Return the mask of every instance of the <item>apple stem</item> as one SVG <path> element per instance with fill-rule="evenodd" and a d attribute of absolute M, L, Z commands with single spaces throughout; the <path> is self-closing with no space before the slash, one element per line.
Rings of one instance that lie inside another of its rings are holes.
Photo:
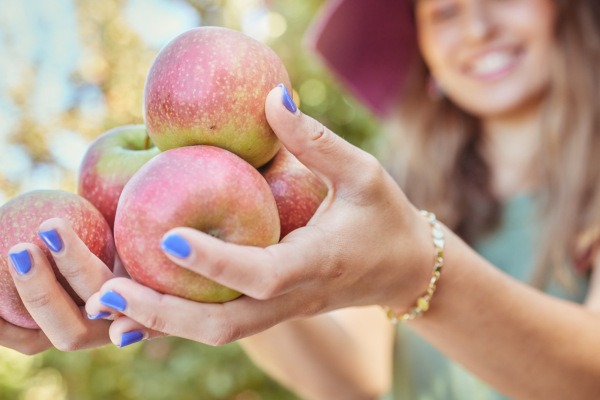
<path fill-rule="evenodd" d="M 149 135 L 146 135 L 144 145 L 144 149 L 147 150 L 150 148 L 150 140 Z"/>

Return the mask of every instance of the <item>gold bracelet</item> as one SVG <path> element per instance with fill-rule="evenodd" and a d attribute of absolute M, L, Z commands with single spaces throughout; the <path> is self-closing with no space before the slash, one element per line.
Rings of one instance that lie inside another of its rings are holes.
<path fill-rule="evenodd" d="M 439 281 L 444 263 L 444 257 L 443 253 L 445 240 L 441 224 L 433 213 L 421 209 L 420 214 L 426 218 L 431 226 L 432 238 L 435 250 L 435 261 L 432 276 L 424 294 L 417 299 L 416 305 L 407 312 L 402 314 L 394 312 L 390 307 L 384 306 L 383 307 L 391 323 L 396 324 L 398 321 L 403 322 L 415 319 L 422 316 L 429 308 L 432 297 L 436 290 L 438 281 Z"/>

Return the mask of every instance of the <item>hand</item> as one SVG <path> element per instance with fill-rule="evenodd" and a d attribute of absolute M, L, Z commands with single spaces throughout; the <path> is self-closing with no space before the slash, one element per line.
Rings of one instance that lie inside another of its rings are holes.
<path fill-rule="evenodd" d="M 110 321 L 88 319 L 83 307 L 79 307 L 58 282 L 48 260 L 40 248 L 30 243 L 20 243 L 10 249 L 10 254 L 27 251 L 31 262 L 31 269 L 26 274 L 20 274 L 13 268 L 9 268 L 18 292 L 25 306 L 41 329 L 27 329 L 15 326 L 0 319 L 0 345 L 14 349 L 25 354 L 35 354 L 52 347 L 65 351 L 69 351 L 100 346 L 109 343 L 108 332 Z M 58 268 L 75 292 L 85 301 L 100 288 L 102 284 L 114 276 L 108 267 L 91 252 L 75 233 L 68 222 L 63 219 L 53 218 L 41 224 L 39 232 L 55 230 L 60 238 L 61 248 L 58 252 L 51 251 Z M 9 266 L 13 265 L 9 257 Z"/>
<path fill-rule="evenodd" d="M 89 314 L 110 310 L 110 302 L 101 302 L 101 296 L 117 296 L 120 307 L 117 311 L 151 329 L 215 345 L 224 344 L 256 333 L 290 318 L 310 316 L 337 308 L 373 304 L 384 304 L 400 309 L 408 309 L 427 286 L 433 265 L 433 251 L 428 223 L 407 200 L 397 185 L 374 157 L 349 144 L 316 121 L 298 111 L 290 112 L 282 104 L 282 89 L 276 88 L 267 96 L 266 111 L 268 121 L 285 146 L 326 183 L 329 189 L 328 196 L 307 226 L 291 233 L 278 244 L 265 248 L 242 246 L 224 242 L 201 232 L 188 228 L 175 228 L 166 235 L 178 235 L 191 246 L 191 254 L 184 259 L 168 256 L 176 263 L 244 294 L 236 300 L 222 304 L 202 304 L 163 294 L 126 279 L 113 279 L 105 283 L 98 294 L 92 295 L 86 306 Z M 113 342 L 118 343 L 124 330 L 114 324 L 110 331 Z"/>

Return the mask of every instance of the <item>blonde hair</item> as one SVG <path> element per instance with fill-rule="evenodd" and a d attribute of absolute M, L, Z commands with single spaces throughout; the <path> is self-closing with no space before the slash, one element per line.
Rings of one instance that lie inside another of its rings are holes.
<path fill-rule="evenodd" d="M 598 241 L 598 234 L 590 240 L 589 232 L 597 232 L 600 225 L 600 114 L 600 6 L 596 0 L 556 0 L 558 15 L 556 30 L 556 48 L 553 55 L 551 83 L 544 102 L 544 125 L 540 133 L 540 148 L 534 164 L 539 190 L 536 200 L 543 217 L 539 219 L 543 226 L 540 246 L 536 249 L 537 265 L 532 284 L 544 288 L 552 272 L 566 287 L 570 286 L 570 269 L 582 253 L 578 241 L 583 234 L 587 239 L 585 251 Z M 429 75 L 422 59 L 418 58 L 408 81 L 392 137 L 394 155 L 389 157 L 389 168 L 416 206 L 435 211 L 441 219 L 468 242 L 498 226 L 501 204 L 489 188 L 489 169 L 481 152 L 481 132 L 479 120 L 463 111 L 446 98 L 433 99 L 428 86 Z"/>

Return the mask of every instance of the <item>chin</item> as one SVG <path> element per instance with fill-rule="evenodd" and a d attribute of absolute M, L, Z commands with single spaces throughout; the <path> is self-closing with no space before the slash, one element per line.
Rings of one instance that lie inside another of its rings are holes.
<path fill-rule="evenodd" d="M 450 98 L 457 106 L 470 114 L 482 119 L 506 117 L 538 109 L 542 102 L 544 92 L 539 90 L 526 93 L 521 90 L 511 90 L 507 87 L 495 92 L 475 93 L 463 92 L 461 96 Z"/>

